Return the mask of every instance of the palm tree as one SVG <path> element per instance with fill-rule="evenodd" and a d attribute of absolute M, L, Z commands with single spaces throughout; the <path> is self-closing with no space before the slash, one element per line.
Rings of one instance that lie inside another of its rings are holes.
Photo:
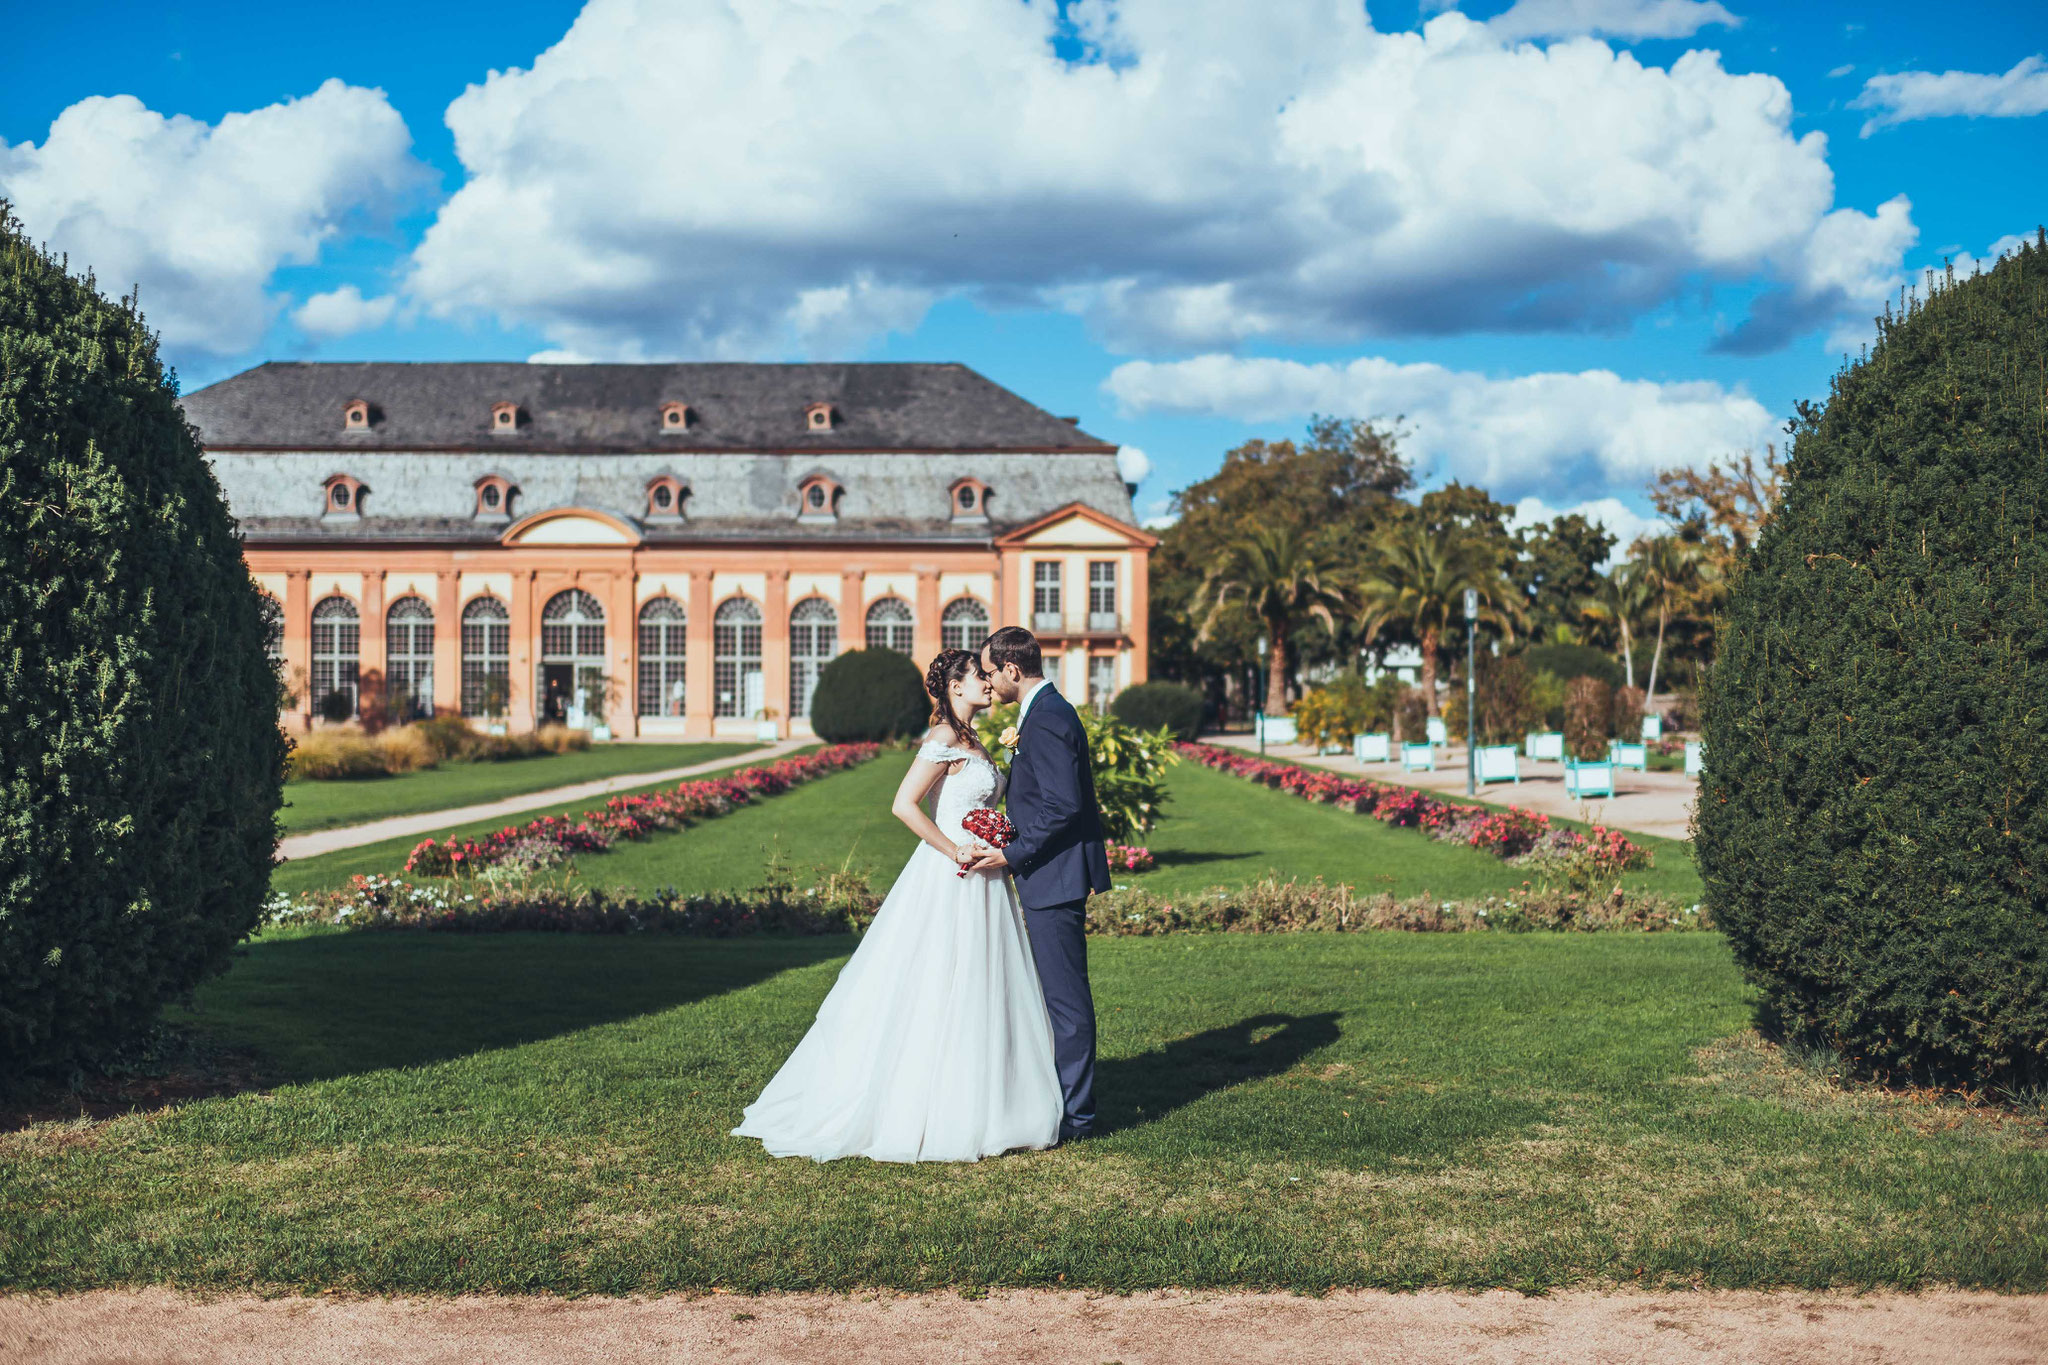
<path fill-rule="evenodd" d="M 1286 712 L 1286 647 L 1290 625 L 1303 611 L 1320 618 L 1334 635 L 1336 624 L 1332 609 L 1346 606 L 1341 593 L 1334 585 L 1325 586 L 1325 567 L 1303 537 L 1289 527 L 1252 529 L 1226 545 L 1222 556 L 1204 578 L 1197 600 L 1208 602 L 1196 641 L 1205 643 L 1222 617 L 1235 609 L 1261 622 L 1268 641 L 1266 714 L 1278 715 Z"/>
<path fill-rule="evenodd" d="M 1498 626 L 1510 641 L 1525 618 L 1519 591 L 1503 571 L 1496 556 L 1478 541 L 1453 529 L 1432 530 L 1418 523 L 1405 521 L 1384 529 L 1371 543 L 1365 573 L 1358 586 L 1360 627 L 1368 643 L 1389 625 L 1404 625 L 1420 643 L 1422 684 L 1429 716 L 1439 715 L 1436 691 L 1438 660 L 1443 641 L 1463 619 L 1463 598 L 1468 588 L 1478 593 L 1480 621 Z"/>
<path fill-rule="evenodd" d="M 1612 625 L 1616 628 L 1623 658 L 1627 685 L 1634 688 L 1633 656 L 1632 652 L 1633 626 L 1652 606 L 1652 598 L 1648 585 L 1635 563 L 1629 562 L 1617 566 L 1601 580 L 1600 587 L 1579 603 L 1579 614 L 1594 622 Z"/>
<path fill-rule="evenodd" d="M 1668 535 L 1637 542 L 1635 566 L 1646 593 L 1657 611 L 1658 625 L 1657 639 L 1649 674 L 1644 705 L 1646 715 L 1654 711 L 1654 699 L 1666 630 L 1672 615 L 1688 606 L 1694 598 L 1720 581 L 1721 573 L 1703 544 Z"/>

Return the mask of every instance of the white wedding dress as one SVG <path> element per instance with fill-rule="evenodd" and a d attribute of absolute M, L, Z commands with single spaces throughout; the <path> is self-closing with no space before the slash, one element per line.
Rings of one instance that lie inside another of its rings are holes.
<path fill-rule="evenodd" d="M 1017 1148 L 1044 1149 L 1055 1144 L 1063 1111 L 1048 1015 L 1016 894 L 1006 875 L 985 871 L 960 877 L 955 863 L 921 840 L 796 1048 L 732 1133 L 760 1139 L 769 1154 L 827 1160 L 858 1155 L 885 1162 L 971 1161 Z M 928 740 L 918 752 L 922 760 L 966 763 L 937 782 L 931 815 L 946 838 L 966 840 L 961 821 L 972 809 L 997 802 L 1004 780 L 989 760 L 970 751 Z"/>

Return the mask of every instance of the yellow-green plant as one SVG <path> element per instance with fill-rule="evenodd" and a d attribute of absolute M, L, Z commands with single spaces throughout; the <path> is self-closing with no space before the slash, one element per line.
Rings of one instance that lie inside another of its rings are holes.
<path fill-rule="evenodd" d="M 1151 830 L 1161 815 L 1165 798 L 1164 775 L 1167 768 L 1179 762 L 1171 731 L 1164 727 L 1143 732 L 1085 708 L 1078 711 L 1089 743 L 1090 762 L 1107 840 L 1123 843 L 1133 843 Z M 977 732 L 997 764 L 1007 771 L 1012 754 L 999 743 L 1003 731 L 1016 723 L 1017 705 L 1007 704 L 990 707 L 977 718 Z"/>

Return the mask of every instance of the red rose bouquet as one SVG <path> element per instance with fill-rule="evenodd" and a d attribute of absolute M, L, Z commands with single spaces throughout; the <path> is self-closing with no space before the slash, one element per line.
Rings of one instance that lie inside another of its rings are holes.
<path fill-rule="evenodd" d="M 1005 814 L 990 808 L 974 808 L 963 818 L 962 827 L 967 833 L 993 848 L 1002 848 L 1008 845 L 1016 835 L 1015 827 Z M 963 868 L 957 875 L 964 877 L 967 871 Z"/>

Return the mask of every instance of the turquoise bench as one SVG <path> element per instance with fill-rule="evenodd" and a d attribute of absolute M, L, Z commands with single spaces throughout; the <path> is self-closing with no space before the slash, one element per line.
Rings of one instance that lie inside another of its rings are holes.
<path fill-rule="evenodd" d="M 1477 781 L 1481 784 L 1503 781 L 1509 781 L 1519 784 L 1519 773 L 1516 749 L 1511 745 L 1482 746 L 1475 751 Z"/>
<path fill-rule="evenodd" d="M 1587 762 L 1568 760 L 1565 765 L 1564 782 L 1567 795 L 1582 799 L 1597 796 L 1613 797 L 1615 766 L 1611 761 L 1599 760 Z"/>
<path fill-rule="evenodd" d="M 1387 733 L 1358 734 L 1354 738 L 1354 755 L 1357 761 L 1364 763 L 1372 762 L 1383 763 L 1392 761 L 1391 738 Z"/>
<path fill-rule="evenodd" d="M 1433 746 L 1428 744 L 1405 744 L 1401 745 L 1401 764 L 1403 771 L 1416 772 L 1434 771 L 1435 756 Z"/>

